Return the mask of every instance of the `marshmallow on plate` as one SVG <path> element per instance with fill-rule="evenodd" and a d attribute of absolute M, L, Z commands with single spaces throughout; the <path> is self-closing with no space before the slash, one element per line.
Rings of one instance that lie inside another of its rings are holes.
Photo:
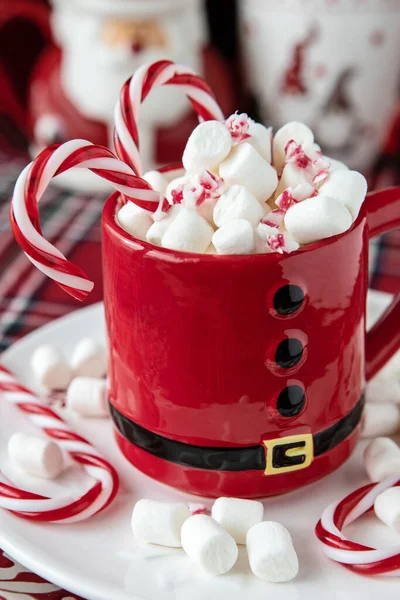
<path fill-rule="evenodd" d="M 161 194 L 164 194 L 168 185 L 168 180 L 163 174 L 156 170 L 152 170 L 145 173 L 145 174 L 141 177 L 151 185 L 153 189 Z"/>
<path fill-rule="evenodd" d="M 13 434 L 8 443 L 8 455 L 13 465 L 34 476 L 50 479 L 56 478 L 60 474 L 63 469 L 63 457 L 60 447 L 53 441 L 45 438 L 24 434 L 26 433 L 18 432 Z"/>
<path fill-rule="evenodd" d="M 347 208 L 337 199 L 321 195 L 307 199 L 290 207 L 285 214 L 284 222 L 287 230 L 298 243 L 305 244 L 324 239 L 344 232 L 349 229 L 352 223 L 352 218 Z"/>
<path fill-rule="evenodd" d="M 232 140 L 231 135 L 227 127 L 222 122 L 210 120 L 199 124 L 193 131 L 189 138 L 184 151 L 182 161 L 186 170 L 191 173 L 196 173 L 202 169 L 215 170 L 218 166 L 228 155 L 232 147 Z"/>
<path fill-rule="evenodd" d="M 245 544 L 248 530 L 254 525 L 262 521 L 264 509 L 263 504 L 259 501 L 226 497 L 220 497 L 214 502 L 211 513 L 211 516 L 233 537 L 237 544 Z"/>
<path fill-rule="evenodd" d="M 187 555 L 204 570 L 208 573 L 214 575 L 221 575 L 228 572 L 235 565 L 238 555 L 238 548 L 234 539 L 223 527 L 212 518 L 203 514 L 198 514 L 191 517 L 184 522 L 181 532 L 182 546 Z"/>
<path fill-rule="evenodd" d="M 268 128 L 261 124 L 249 119 L 249 126 L 248 133 L 251 137 L 246 140 L 246 142 L 253 146 L 257 151 L 267 162 L 271 163 L 272 153 L 272 130 L 270 127 Z"/>
<path fill-rule="evenodd" d="M 71 368 L 76 376 L 97 377 L 101 377 L 105 375 L 106 371 L 106 353 L 103 345 L 91 338 L 84 338 L 78 342 L 73 351 L 70 363 Z"/>
<path fill-rule="evenodd" d="M 72 374 L 70 367 L 66 362 L 60 350 L 50 344 L 45 344 L 38 347 L 34 352 L 31 358 L 31 366 L 34 377 L 39 384 L 44 388 L 51 390 L 60 389 L 65 389 L 71 380 Z"/>
<path fill-rule="evenodd" d="M 220 227 L 236 219 L 244 219 L 250 222 L 254 228 L 257 226 L 264 214 L 263 206 L 248 192 L 246 188 L 240 185 L 233 185 L 221 195 L 216 204 L 214 209 L 213 216 L 214 224 Z"/>
<path fill-rule="evenodd" d="M 153 222 L 150 212 L 149 212 L 138 206 L 133 202 L 129 201 L 119 209 L 117 213 L 117 221 L 123 229 L 134 237 L 144 240 L 147 232 Z"/>
<path fill-rule="evenodd" d="M 258 201 L 264 203 L 274 192 L 278 184 L 278 177 L 276 171 L 257 151 L 250 143 L 245 142 L 239 144 L 233 148 L 226 160 L 220 164 L 219 173 L 227 185 L 232 185 L 236 184 L 244 186 Z"/>
<path fill-rule="evenodd" d="M 253 573 L 258 577 L 266 581 L 273 582 L 286 582 L 296 577 L 299 568 L 297 555 L 293 545 L 291 536 L 287 529 L 279 523 L 270 521 L 264 521 L 255 525 L 248 531 L 246 542 L 250 566 Z"/>
<path fill-rule="evenodd" d="M 171 224 L 179 214 L 184 207 L 180 204 L 176 204 L 169 209 L 165 217 L 153 223 L 147 232 L 146 236 L 146 240 L 150 243 L 161 246 L 161 241 L 167 230 Z"/>
<path fill-rule="evenodd" d="M 382 492 L 376 499 L 374 505 L 375 515 L 384 523 L 399 533 L 400 533 L 400 487 L 392 487 Z"/>
<path fill-rule="evenodd" d="M 307 147 L 312 145 L 314 141 L 314 135 L 310 128 L 300 122 L 294 121 L 292 122 L 288 122 L 277 131 L 273 139 L 273 163 L 279 173 L 280 173 L 285 163 L 285 150 L 289 141 L 294 140 L 298 144 L 302 145 L 305 152 Z"/>
<path fill-rule="evenodd" d="M 397 404 L 380 402 L 382 403 L 368 403 L 365 405 L 362 424 L 361 434 L 363 438 L 379 437 L 384 436 L 389 436 L 397 432 L 400 427 L 400 410 Z"/>
<path fill-rule="evenodd" d="M 136 503 L 132 513 L 131 524 L 134 536 L 140 541 L 163 546 L 174 547 L 181 547 L 181 529 L 186 520 L 192 516 L 188 506 L 182 503 L 173 503 L 163 502 L 145 499 L 141 499 Z"/>
<path fill-rule="evenodd" d="M 385 379 L 379 375 L 367 384 L 365 392 L 366 402 L 369 403 L 389 403 L 400 404 L 400 380 L 394 379 Z"/>
<path fill-rule="evenodd" d="M 104 417 L 108 416 L 107 398 L 107 384 L 105 379 L 98 379 L 91 377 L 77 377 L 73 379 L 68 387 L 66 395 L 66 408 L 75 412 L 84 417 Z"/>
<path fill-rule="evenodd" d="M 211 243 L 214 231 L 210 224 L 202 217 L 198 214 L 194 208 L 183 208 L 171 224 L 162 238 L 161 243 L 163 247 L 176 250 L 189 252 L 204 253 L 207 248 Z"/>
<path fill-rule="evenodd" d="M 235 219 L 222 226 L 216 231 L 212 237 L 212 242 L 218 254 L 230 254 L 234 255 L 245 254 L 251 254 L 254 249 L 254 234 L 252 226 L 250 222 L 244 219 Z"/>
<path fill-rule="evenodd" d="M 365 449 L 364 456 L 364 465 L 369 478 L 374 482 L 382 481 L 388 477 L 400 477 L 400 449 L 396 443 L 391 439 L 387 437 L 380 437 L 372 440 Z"/>
<path fill-rule="evenodd" d="M 364 176 L 360 172 L 341 169 L 336 169 L 331 172 L 323 183 L 320 188 L 320 194 L 327 196 L 332 197 L 340 201 L 349 211 L 352 217 L 353 221 L 357 218 L 358 214 L 367 192 L 367 182 Z"/>

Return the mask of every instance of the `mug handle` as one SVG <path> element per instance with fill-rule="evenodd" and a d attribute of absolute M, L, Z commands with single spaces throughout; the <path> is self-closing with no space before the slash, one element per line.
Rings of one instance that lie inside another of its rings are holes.
<path fill-rule="evenodd" d="M 397 293 L 390 305 L 366 335 L 365 370 L 366 381 L 370 380 L 383 366 L 400 347 L 400 293 Z M 369 231 L 369 238 L 382 234 L 392 229 L 400 227 L 400 185 L 369 193 L 366 198 L 367 220 Z"/>

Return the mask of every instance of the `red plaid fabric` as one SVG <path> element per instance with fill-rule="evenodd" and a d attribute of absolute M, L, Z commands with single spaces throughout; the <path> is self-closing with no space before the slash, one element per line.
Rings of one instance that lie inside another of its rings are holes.
<path fill-rule="evenodd" d="M 50 240 L 71 260 L 83 268 L 95 284 L 95 289 L 84 303 L 79 303 L 67 295 L 54 283 L 33 267 L 14 241 L 9 225 L 8 216 L 9 204 L 16 178 L 29 159 L 26 153 L 9 155 L 4 151 L 0 158 L 0 351 L 5 349 L 16 340 L 48 322 L 80 307 L 102 299 L 100 216 L 105 197 L 78 194 L 53 186 L 46 193 L 41 201 L 41 220 L 45 237 Z M 400 277 L 400 230 L 384 236 L 371 244 L 370 263 L 371 286 L 389 292 L 398 292 Z M 2 563 L 15 564 L 0 551 L 0 600 L 9 600 L 8 590 L 13 592 L 12 598 L 18 597 L 18 581 L 25 581 L 21 590 L 32 600 L 80 600 L 77 596 L 59 589 L 20 567 L 23 576 L 8 580 Z M 32 592 L 27 591 L 26 582 L 32 582 Z"/>

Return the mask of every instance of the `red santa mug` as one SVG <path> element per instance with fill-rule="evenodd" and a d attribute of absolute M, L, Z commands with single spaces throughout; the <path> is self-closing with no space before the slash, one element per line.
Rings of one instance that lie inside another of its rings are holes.
<path fill-rule="evenodd" d="M 340 235 L 309 245 L 288 256 L 275 253 L 246 256 L 222 256 L 187 254 L 152 246 L 125 233 L 114 220 L 119 194 L 110 196 L 103 210 L 103 240 L 105 307 L 110 352 L 109 359 L 110 403 L 118 444 L 128 460 L 147 475 L 186 492 L 214 497 L 219 496 L 259 497 L 285 492 L 315 481 L 338 467 L 352 452 L 359 434 L 365 384 L 400 345 L 400 294 L 374 328 L 366 336 L 365 319 L 368 267 L 368 238 L 400 225 L 400 191 L 394 188 L 369 195 L 352 229 Z"/>

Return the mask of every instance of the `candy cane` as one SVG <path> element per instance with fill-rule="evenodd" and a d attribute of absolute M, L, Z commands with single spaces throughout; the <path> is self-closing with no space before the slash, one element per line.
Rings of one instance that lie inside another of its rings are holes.
<path fill-rule="evenodd" d="M 372 509 L 377 496 L 385 490 L 394 486 L 400 486 L 400 480 L 397 476 L 376 484 L 369 484 L 353 492 L 342 500 L 327 507 L 316 527 L 316 535 L 322 544 L 325 554 L 333 560 L 358 573 L 368 575 L 375 575 L 400 576 L 400 544 L 390 548 L 377 549 L 348 540 L 342 533 L 342 529 Z"/>
<path fill-rule="evenodd" d="M 114 138 L 114 143 L 117 156 L 126 163 L 130 165 L 138 175 L 142 175 L 142 168 L 139 150 L 138 119 L 141 105 L 153 88 L 165 85 L 173 86 L 186 94 L 198 116 L 203 120 L 224 120 L 224 117 L 211 89 L 204 80 L 187 67 L 175 64 L 170 61 L 164 60 L 148 65 L 144 65 L 138 68 L 133 76 L 126 82 L 122 88 L 119 100 L 116 106 L 114 116 L 115 123 Z"/>
<path fill-rule="evenodd" d="M 58 283 L 66 292 L 82 301 L 92 289 L 94 284 L 81 269 L 66 259 L 62 253 L 42 236 L 38 210 L 38 203 L 52 178 L 74 167 L 87 168 L 112 184 L 115 189 L 130 199 L 143 208 L 155 211 L 160 201 L 160 194 L 154 191 L 148 183 L 136 175 L 129 166 L 121 161 L 107 148 L 82 140 L 72 140 L 61 145 L 48 148 L 42 151 L 35 160 L 22 171 L 16 183 L 11 205 L 10 218 L 13 232 L 17 241 L 33 264 Z"/>
<path fill-rule="evenodd" d="M 32 493 L 12 486 L 0 472 L 0 507 L 8 510 L 20 517 L 31 520 L 64 523 L 74 523 L 90 517 L 105 509 L 115 498 L 119 485 L 118 476 L 114 468 L 82 437 L 72 431 L 63 419 L 36 397 L 33 392 L 21 385 L 12 373 L 0 365 L 0 399 L 8 401 L 29 417 L 30 421 L 39 427 L 65 451 L 97 482 L 87 492 L 77 499 L 67 496 L 51 498 Z"/>

